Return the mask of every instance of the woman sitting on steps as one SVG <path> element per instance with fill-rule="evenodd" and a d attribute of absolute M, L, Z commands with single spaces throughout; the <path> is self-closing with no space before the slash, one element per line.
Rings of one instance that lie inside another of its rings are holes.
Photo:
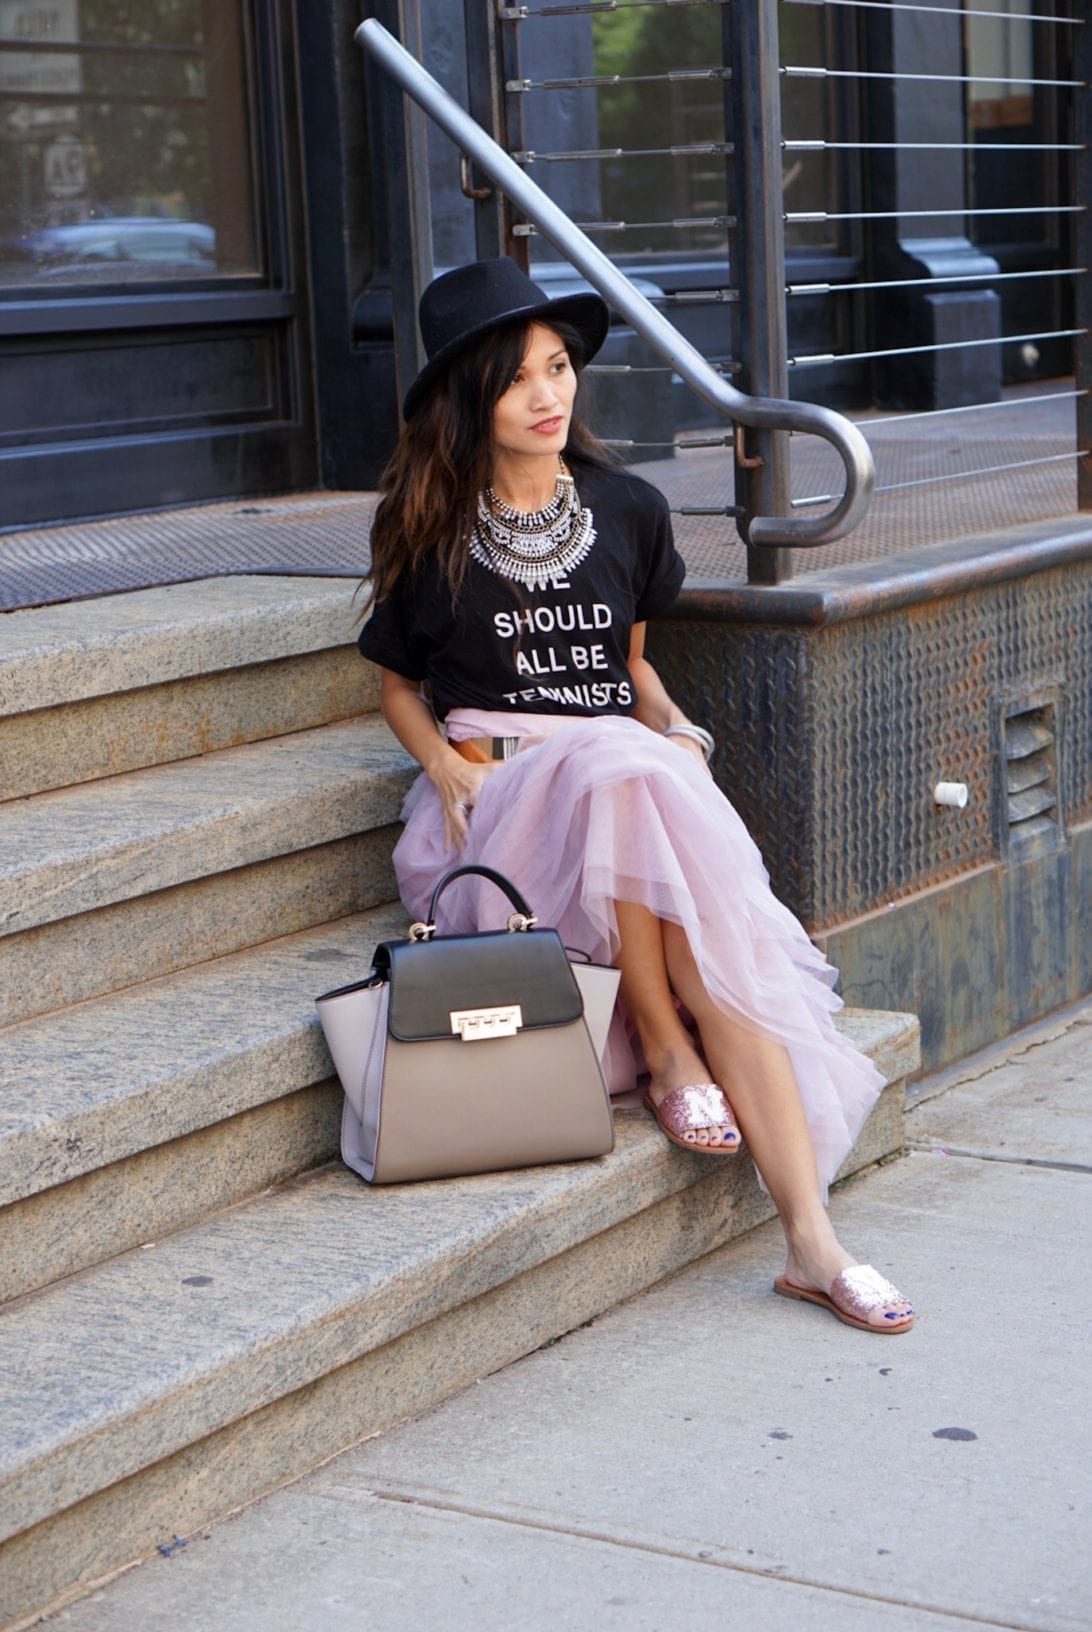
<path fill-rule="evenodd" d="M 644 654 L 645 621 L 670 609 L 684 576 L 663 495 L 633 474 L 613 467 L 576 413 L 579 370 L 606 339 L 609 311 L 595 294 L 549 300 L 509 259 L 465 265 L 435 281 L 422 297 L 421 325 L 429 360 L 406 397 L 404 429 L 385 476 L 372 536 L 372 615 L 359 636 L 361 651 L 382 668 L 382 709 L 390 728 L 424 771 L 409 794 L 394 859 L 403 903 L 419 919 L 438 878 L 460 858 L 507 873 L 564 941 L 621 968 L 620 999 L 605 1066 L 612 1093 L 628 1090 L 647 1073 L 646 1103 L 668 1139 L 719 1160 L 736 1155 L 742 1133 L 786 1232 L 787 1261 L 776 1291 L 822 1305 L 846 1323 L 882 1334 L 907 1331 L 915 1312 L 896 1288 L 841 1247 L 825 1210 L 827 1187 L 884 1084 L 876 1070 L 833 1027 L 835 975 L 792 915 L 772 895 L 758 850 L 706 768 L 713 739 L 675 706 Z M 488 900 L 479 919 L 479 879 L 463 878 L 444 893 L 440 928 L 449 934 L 487 927 Z"/>

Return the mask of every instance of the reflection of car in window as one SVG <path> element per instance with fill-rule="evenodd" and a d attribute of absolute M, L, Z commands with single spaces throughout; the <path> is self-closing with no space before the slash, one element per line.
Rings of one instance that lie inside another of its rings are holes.
<path fill-rule="evenodd" d="M 23 262 L 30 262 L 47 271 L 59 265 L 100 265 L 104 263 L 165 263 L 194 270 L 215 270 L 215 230 L 205 223 L 150 217 L 106 217 L 76 224 L 43 228 L 25 235 L 8 246 Z"/>

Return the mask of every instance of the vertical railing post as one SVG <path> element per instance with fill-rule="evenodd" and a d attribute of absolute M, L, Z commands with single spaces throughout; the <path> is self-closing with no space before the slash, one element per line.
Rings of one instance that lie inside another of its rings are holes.
<path fill-rule="evenodd" d="M 1085 206 L 1076 216 L 1076 266 L 1089 267 L 1092 254 L 1092 22 L 1075 29 L 1074 76 L 1082 84 L 1075 92 L 1075 141 L 1082 144 L 1076 156 L 1074 201 Z M 1076 279 L 1075 326 L 1083 331 L 1077 338 L 1075 353 L 1076 388 L 1087 394 L 1077 398 L 1077 449 L 1092 449 L 1092 286 L 1092 277 L 1086 272 Z M 1078 460 L 1078 505 L 1081 510 L 1092 510 L 1092 454 L 1087 453 Z"/>
<path fill-rule="evenodd" d="M 784 238 L 777 0 L 750 0 L 723 8 L 725 64 L 730 70 L 725 94 L 727 137 L 733 142 L 734 212 L 737 218 L 731 279 L 739 294 L 739 333 L 740 389 L 753 396 L 788 397 Z M 737 436 L 736 495 L 743 512 L 739 527 L 744 534 L 751 515 L 787 515 L 790 511 L 787 432 L 750 430 Z M 791 575 L 791 552 L 785 547 L 747 547 L 748 580 L 757 583 L 776 583 Z"/>
<path fill-rule="evenodd" d="M 428 116 L 383 72 L 372 72 L 370 89 L 378 108 L 383 160 L 380 169 L 385 179 L 396 380 L 399 404 L 426 360 L 416 321 L 420 297 L 433 275 L 433 250 L 427 138 Z M 424 55 L 420 0 L 373 0 L 372 15 L 421 62 Z"/>
<path fill-rule="evenodd" d="M 469 114 L 506 151 L 522 148 L 522 101 L 506 91 L 507 82 L 518 77 L 517 24 L 505 24 L 496 5 L 482 0 L 464 0 L 464 12 Z M 481 260 L 508 254 L 527 271 L 528 239 L 513 237 L 511 210 L 504 193 L 481 178 L 472 176 L 476 251 Z"/>

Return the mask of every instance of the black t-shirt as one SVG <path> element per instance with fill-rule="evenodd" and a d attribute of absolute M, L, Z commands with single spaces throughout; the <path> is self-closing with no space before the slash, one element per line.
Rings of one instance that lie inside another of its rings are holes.
<path fill-rule="evenodd" d="M 441 720 L 455 707 L 535 713 L 628 714 L 637 701 L 627 665 L 632 625 L 667 611 L 677 597 L 686 570 L 674 544 L 667 501 L 659 491 L 631 473 L 574 463 L 572 468 L 582 506 L 591 512 L 597 537 L 584 560 L 542 588 L 516 585 L 472 558 L 455 607 L 434 561 L 428 564 L 412 588 L 404 587 L 375 607 L 358 640 L 363 656 L 407 678 L 430 682 L 433 710 Z"/>

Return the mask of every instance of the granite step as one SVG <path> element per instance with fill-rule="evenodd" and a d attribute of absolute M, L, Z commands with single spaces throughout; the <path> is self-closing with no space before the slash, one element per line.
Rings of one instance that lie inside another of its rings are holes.
<path fill-rule="evenodd" d="M 342 1448 L 424 1410 L 768 1218 L 771 1209 L 746 1160 L 715 1164 L 667 1145 L 644 1114 L 621 1112 L 616 1150 L 603 1160 L 444 1182 L 372 1190 L 334 1164 L 7 1306 L 0 1416 L 0 1625 L 12 1626 L 95 1580 L 309 1469 Z M 917 1060 L 917 1025 L 911 1016 L 843 1015 L 841 1024 L 895 1080 L 885 1092 L 845 1169 L 851 1172 L 901 1147 L 904 1079 Z"/>
<path fill-rule="evenodd" d="M 395 902 L 1 1030 L 0 1033 L 0 1303 L 178 1228 L 336 1153 L 340 1099 L 314 1010 L 314 996 L 365 971 L 376 942 L 406 932 L 405 911 Z"/>
<path fill-rule="evenodd" d="M 70 1004 L 386 900 L 396 895 L 390 861 L 402 799 L 418 770 L 375 714 L 0 805 L 0 1025 Z"/>
<path fill-rule="evenodd" d="M 0 620 L 0 800 L 16 798 L 316 726 L 373 710 L 378 704 L 378 676 L 355 651 L 359 603 L 351 580 L 234 576 L 8 614 Z"/>

